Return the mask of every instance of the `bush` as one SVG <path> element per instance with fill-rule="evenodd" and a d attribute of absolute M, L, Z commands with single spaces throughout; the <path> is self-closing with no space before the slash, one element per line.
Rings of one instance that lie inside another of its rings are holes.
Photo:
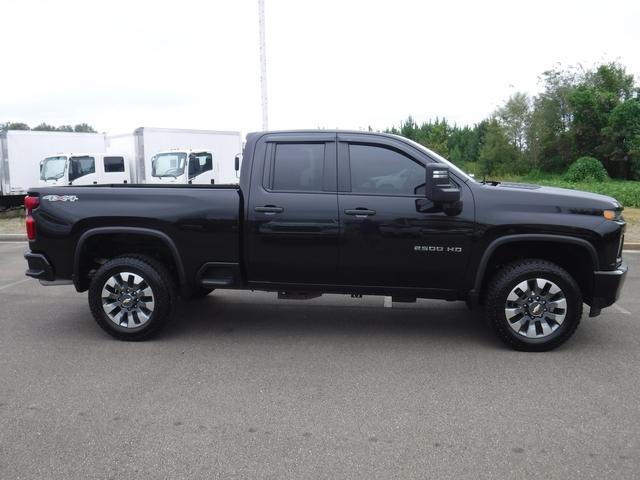
<path fill-rule="evenodd" d="M 582 182 L 600 182 L 608 179 L 608 175 L 606 170 L 600 161 L 592 157 L 581 157 L 572 164 L 568 169 L 565 175 L 565 180 L 573 183 Z"/>

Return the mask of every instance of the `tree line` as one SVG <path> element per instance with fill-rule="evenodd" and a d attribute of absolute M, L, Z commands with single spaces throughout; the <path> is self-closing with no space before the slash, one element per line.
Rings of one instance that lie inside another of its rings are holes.
<path fill-rule="evenodd" d="M 419 124 L 410 116 L 397 127 L 391 127 L 385 131 L 405 136 L 430 148 L 467 170 L 483 175 L 520 174 L 537 172 L 562 173 L 579 158 L 592 157 L 601 161 L 609 175 L 614 178 L 640 180 L 640 87 L 621 64 L 612 62 L 586 69 L 579 66 L 553 69 L 545 72 L 540 76 L 543 91 L 534 97 L 521 92 L 514 93 L 492 115 L 471 127 L 451 125 L 443 117 Z"/>
<path fill-rule="evenodd" d="M 97 133 L 95 129 L 90 125 L 86 123 L 76 124 L 75 126 L 69 125 L 54 126 L 43 122 L 32 129 L 26 123 L 16 122 L 7 122 L 5 123 L 0 123 L 0 131 L 9 130 L 21 130 L 44 131 L 74 132 L 89 133 Z"/>

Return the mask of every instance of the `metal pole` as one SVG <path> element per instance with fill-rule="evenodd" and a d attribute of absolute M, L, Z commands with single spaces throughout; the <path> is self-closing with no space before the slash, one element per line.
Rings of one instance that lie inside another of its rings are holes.
<path fill-rule="evenodd" d="M 259 14 L 259 39 L 260 43 L 259 47 L 260 53 L 260 71 L 261 93 L 262 119 L 262 129 L 266 131 L 268 128 L 268 110 L 267 87 L 266 56 L 265 25 L 264 0 L 258 0 Z"/>

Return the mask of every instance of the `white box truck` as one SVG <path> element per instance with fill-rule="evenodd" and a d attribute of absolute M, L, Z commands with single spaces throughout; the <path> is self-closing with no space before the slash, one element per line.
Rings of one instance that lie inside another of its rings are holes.
<path fill-rule="evenodd" d="M 46 157 L 41 161 L 39 186 L 60 186 L 106 184 L 124 184 L 132 182 L 129 160 L 123 153 L 92 153 L 69 152 L 54 154 Z"/>
<path fill-rule="evenodd" d="M 132 170 L 136 183 L 166 183 L 221 184 L 238 183 L 238 177 L 235 168 L 235 157 L 242 152 L 242 138 L 240 132 L 184 129 L 140 127 L 131 133 L 107 136 L 107 151 L 122 153 L 133 159 Z"/>
<path fill-rule="evenodd" d="M 23 197 L 29 188 L 38 186 L 40 182 L 40 168 L 42 160 L 59 152 L 106 152 L 105 135 L 101 133 L 87 133 L 63 132 L 8 130 L 0 132 L 0 207 L 21 205 Z"/>

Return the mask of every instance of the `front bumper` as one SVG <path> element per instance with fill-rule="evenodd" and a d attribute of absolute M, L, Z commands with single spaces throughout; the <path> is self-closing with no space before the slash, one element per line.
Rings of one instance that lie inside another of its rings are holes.
<path fill-rule="evenodd" d="M 616 270 L 610 271 L 598 271 L 594 272 L 594 281 L 593 298 L 591 304 L 591 311 L 590 316 L 595 316 L 600 313 L 600 309 L 610 306 L 618 300 L 627 274 L 628 268 L 624 261 Z"/>
<path fill-rule="evenodd" d="M 28 251 L 24 255 L 24 256 L 28 263 L 28 269 L 25 273 L 27 276 L 41 280 L 52 281 L 55 279 L 53 268 L 45 255 Z"/>

